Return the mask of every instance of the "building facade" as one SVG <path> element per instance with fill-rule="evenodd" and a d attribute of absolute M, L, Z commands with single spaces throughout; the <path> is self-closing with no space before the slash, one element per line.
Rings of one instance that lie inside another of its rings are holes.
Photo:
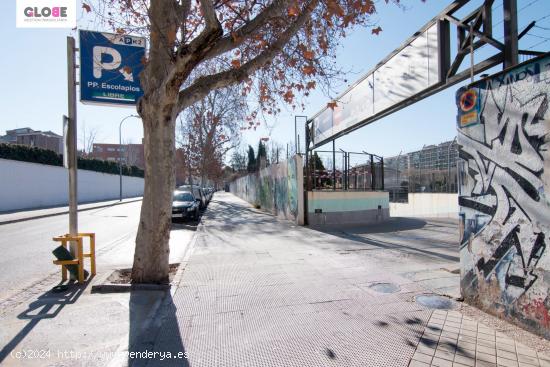
<path fill-rule="evenodd" d="M 132 166 L 136 166 L 139 168 L 144 169 L 145 165 L 144 160 L 144 149 L 142 144 L 120 144 L 94 143 L 93 145 L 92 152 L 88 155 L 92 158 L 109 161 L 119 162 L 119 160 L 125 165 Z"/>
<path fill-rule="evenodd" d="M 386 188 L 398 189 L 408 192 L 457 192 L 457 170 L 458 148 L 456 140 L 452 140 L 435 145 L 428 145 L 419 150 L 390 157 L 384 158 L 385 174 L 384 180 Z"/>
<path fill-rule="evenodd" d="M 51 131 L 37 131 L 27 127 L 25 128 L 21 128 L 9 130 L 6 130 L 6 135 L 0 137 L 0 143 L 24 145 L 34 147 L 51 150 L 59 154 L 63 154 L 63 137 Z"/>

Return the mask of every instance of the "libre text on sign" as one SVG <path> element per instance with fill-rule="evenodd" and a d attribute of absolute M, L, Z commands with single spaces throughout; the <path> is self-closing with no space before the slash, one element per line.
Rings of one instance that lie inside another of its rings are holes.
<path fill-rule="evenodd" d="M 80 30 L 80 68 L 81 102 L 106 105 L 135 105 L 137 101 L 143 94 L 140 84 L 139 75 L 143 68 L 143 61 L 145 57 L 145 38 L 126 35 L 122 35 L 100 32 L 85 31 Z"/>

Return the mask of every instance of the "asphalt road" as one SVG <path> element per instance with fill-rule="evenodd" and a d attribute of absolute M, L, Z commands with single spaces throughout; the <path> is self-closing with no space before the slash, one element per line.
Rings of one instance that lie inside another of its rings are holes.
<path fill-rule="evenodd" d="M 61 279 L 56 276 L 59 272 L 59 267 L 52 264 L 53 256 L 51 251 L 58 245 L 52 241 L 52 237 L 66 233 L 68 229 L 68 215 L 60 215 L 52 217 L 37 219 L 16 223 L 0 225 L 0 304 L 8 298 L 24 292 L 35 292 L 44 290 L 38 288 L 50 288 Z M 98 273 L 109 271 L 109 269 L 130 267 L 133 261 L 134 245 L 139 220 L 141 201 L 134 202 L 86 211 L 79 212 L 79 232 L 96 232 L 96 257 L 98 269 Z M 185 225 L 175 225 L 171 234 L 171 247 L 170 262 L 178 262 L 182 256 L 193 233 L 193 226 Z"/>

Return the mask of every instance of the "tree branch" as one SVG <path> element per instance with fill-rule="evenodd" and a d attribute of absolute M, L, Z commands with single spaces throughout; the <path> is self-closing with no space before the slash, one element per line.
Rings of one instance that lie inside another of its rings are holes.
<path fill-rule="evenodd" d="M 211 0 L 200 0 L 202 11 L 206 22 L 206 26 L 205 29 L 212 30 L 214 30 L 218 28 L 222 28 L 216 16 L 216 14 L 214 6 Z"/>
<path fill-rule="evenodd" d="M 281 12 L 285 10 L 288 6 L 289 2 L 288 0 L 282 0 L 278 1 L 274 1 L 259 14 L 250 21 L 242 26 L 234 32 L 218 40 L 213 48 L 209 51 L 205 57 L 205 59 L 211 59 L 243 44 L 246 40 L 251 38 L 255 33 L 268 23 L 271 19 L 279 17 Z"/>
<path fill-rule="evenodd" d="M 304 10 L 288 28 L 280 35 L 278 39 L 265 50 L 253 59 L 243 64 L 240 68 L 228 70 L 215 74 L 198 78 L 193 84 L 179 92 L 177 108 L 180 112 L 204 97 L 211 91 L 244 81 L 253 73 L 270 62 L 282 49 L 291 38 L 295 34 L 301 29 L 317 5 L 320 0 L 312 0 L 306 6 Z"/>

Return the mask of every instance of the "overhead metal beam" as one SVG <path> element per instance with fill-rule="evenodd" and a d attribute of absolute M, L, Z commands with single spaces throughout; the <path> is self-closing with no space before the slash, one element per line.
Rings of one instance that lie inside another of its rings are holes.
<path fill-rule="evenodd" d="M 490 36 L 492 36 L 492 5 L 494 1 L 486 1 L 483 7 L 483 30 L 484 34 L 486 34 Z"/>
<path fill-rule="evenodd" d="M 504 50 L 506 45 L 496 40 L 490 36 L 483 33 L 479 31 L 474 29 L 472 33 L 477 37 L 489 44 L 500 50 Z M 470 31 L 470 26 L 462 23 L 459 19 L 456 18 L 451 15 L 445 15 L 444 18 L 454 23 L 458 27 L 463 29 L 466 31 Z M 516 30 L 517 33 L 517 27 Z"/>
<path fill-rule="evenodd" d="M 450 67 L 450 61 L 451 57 L 450 48 L 450 24 L 448 20 L 438 20 L 438 33 L 439 45 L 438 49 L 439 67 L 439 83 L 446 81 L 448 71 Z"/>
<path fill-rule="evenodd" d="M 331 140 L 342 137 L 375 121 L 392 114 L 400 110 L 448 88 L 458 83 L 468 79 L 470 76 L 470 69 L 467 69 L 447 79 L 446 84 L 439 84 L 427 90 L 420 94 L 405 100 L 399 104 L 392 107 L 364 121 L 338 133 L 332 136 L 330 140 L 324 141 L 321 144 L 315 145 L 310 149 L 315 149 L 323 145 L 330 143 Z M 502 63 L 504 58 L 503 54 L 499 53 L 479 63 L 474 66 L 474 74 L 478 74 Z"/>
<path fill-rule="evenodd" d="M 505 46 L 504 51 L 504 63 L 503 68 L 506 69 L 518 64 L 519 60 L 518 45 L 518 33 L 517 10 L 517 0 L 503 0 L 504 24 L 504 42 Z"/>
<path fill-rule="evenodd" d="M 520 32 L 518 36 L 518 40 L 522 38 L 524 36 L 536 25 L 536 21 L 533 21 L 528 25 Z"/>
<path fill-rule="evenodd" d="M 546 54 L 546 52 L 537 51 L 527 50 L 519 50 L 518 53 L 522 55 L 535 56 L 541 56 Z"/>
<path fill-rule="evenodd" d="M 396 102 L 385 110 L 364 117 L 364 120 L 347 127 L 343 130 L 325 137 L 321 136 L 317 143 L 314 122 L 322 113 L 326 112 L 326 107 L 313 116 L 307 123 L 311 125 L 310 138 L 313 148 L 316 148 L 410 105 L 456 84 L 502 63 L 506 69 L 519 63 L 519 54 L 537 56 L 544 54 L 543 52 L 518 49 L 518 39 L 526 35 L 536 23 L 532 22 L 519 34 L 517 24 L 517 0 L 502 0 L 504 16 L 503 24 L 505 37 L 502 43 L 493 37 L 492 7 L 495 0 L 484 0 L 482 5 L 476 8 L 465 16 L 458 16 L 458 11 L 472 0 L 455 0 L 439 14 L 427 23 L 417 32 L 391 53 L 366 74 L 354 83 L 335 100 L 339 101 L 348 93 L 386 64 L 395 56 L 399 54 L 424 32 L 437 24 L 438 50 L 438 81 L 413 95 L 405 94 Z M 492 45 L 498 53 L 488 58 L 484 57 L 481 62 L 475 63 L 473 55 L 480 48 L 485 45 Z M 451 24 L 455 27 L 457 36 L 457 51 L 451 50 L 450 36 L 451 32 Z M 465 58 L 468 54 L 472 54 L 471 59 L 466 68 L 463 64 Z M 369 84 L 370 88 L 375 88 L 374 79 Z M 373 107 L 375 102 L 375 92 L 372 96 Z"/>

